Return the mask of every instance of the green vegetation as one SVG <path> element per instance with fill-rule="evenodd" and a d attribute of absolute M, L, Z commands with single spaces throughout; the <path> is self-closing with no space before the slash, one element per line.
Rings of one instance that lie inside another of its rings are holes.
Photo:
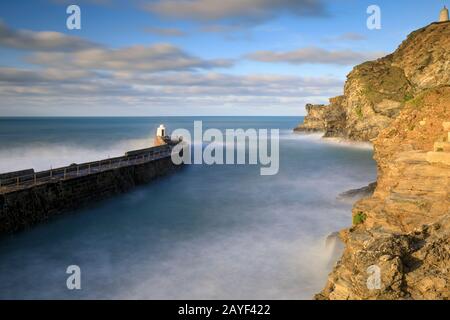
<path fill-rule="evenodd" d="M 388 66 L 390 67 L 385 67 L 385 71 L 376 81 L 380 82 L 380 86 L 384 91 L 391 92 L 401 92 L 406 87 L 407 81 L 406 77 L 403 70 L 398 67 Z"/>
<path fill-rule="evenodd" d="M 414 95 L 408 92 L 406 94 L 405 92 L 404 98 L 404 102 L 407 102 L 413 99 L 414 99 Z"/>
<path fill-rule="evenodd" d="M 450 86 L 446 84 L 445 85 L 441 85 L 431 88 L 423 90 L 412 99 L 408 101 L 408 104 L 418 109 L 420 109 L 424 106 L 425 102 L 425 98 L 423 98 L 431 92 L 435 92 L 439 94 L 441 89 L 449 88 Z"/>
<path fill-rule="evenodd" d="M 417 109 L 421 109 L 423 107 L 424 103 L 424 101 L 423 94 L 414 98 L 408 102 L 411 105 L 415 108 Z"/>
<path fill-rule="evenodd" d="M 358 225 L 362 223 L 367 219 L 367 215 L 366 214 L 362 212 L 358 212 L 354 217 L 353 215 L 353 223 L 354 225 Z"/>
<path fill-rule="evenodd" d="M 364 88 L 363 93 L 369 101 L 376 105 L 384 99 L 387 99 L 402 102 L 407 101 L 413 98 L 409 88 L 410 86 L 403 70 L 399 67 L 395 67 L 380 63 L 375 63 L 366 68 L 367 72 L 361 73 L 361 79 L 364 84 Z"/>
<path fill-rule="evenodd" d="M 359 106 L 355 107 L 355 112 L 359 119 L 361 120 L 363 117 L 362 107 L 358 105 Z"/>
<path fill-rule="evenodd" d="M 371 102 L 376 104 L 382 101 L 382 95 L 377 91 L 372 88 L 372 86 L 368 85 L 367 85 L 364 90 L 363 93 L 368 99 Z"/>

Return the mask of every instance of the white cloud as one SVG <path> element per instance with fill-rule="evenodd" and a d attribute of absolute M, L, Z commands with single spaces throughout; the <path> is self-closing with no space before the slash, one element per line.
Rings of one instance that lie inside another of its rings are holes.
<path fill-rule="evenodd" d="M 113 3 L 113 0 L 79 0 L 75 2 L 79 4 L 87 4 L 103 6 L 110 5 Z M 51 0 L 53 3 L 58 4 L 69 5 L 74 3 L 74 1 L 72 0 Z"/>
<path fill-rule="evenodd" d="M 262 21 L 272 18 L 277 14 L 281 12 L 286 12 L 301 16 L 306 16 L 311 15 L 315 16 L 324 14 L 325 10 L 321 0 L 225 0 L 160 0 L 155 2 L 151 2 L 144 5 L 144 9 L 163 16 L 173 18 L 189 19 L 203 21 L 211 21 L 224 19 L 254 21 Z"/>
<path fill-rule="evenodd" d="M 0 20 L 0 46 L 17 49 L 36 51 L 73 51 L 82 50 L 95 47 L 100 47 L 100 45 L 91 42 L 78 37 L 70 36 L 58 32 L 48 31 L 43 31 L 39 32 L 27 30 L 15 30 L 10 28 Z"/>
<path fill-rule="evenodd" d="M 165 114 L 166 108 L 180 107 L 209 110 L 212 115 L 218 109 L 232 106 L 237 113 L 248 112 L 247 108 L 269 107 L 283 115 L 286 107 L 297 107 L 299 112 L 303 111 L 302 107 L 305 101 L 325 101 L 327 96 L 339 94 L 344 81 L 332 78 L 311 78 L 257 74 L 242 76 L 216 73 L 177 72 L 149 74 L 137 72 L 123 71 L 111 73 L 100 73 L 78 74 L 74 71 L 62 72 L 58 75 L 52 70 L 22 70 L 10 68 L 0 68 L 0 90 L 2 97 L 2 104 L 0 114 L 17 110 L 18 105 L 23 109 L 28 107 L 30 112 L 40 109 L 44 114 L 48 109 L 57 114 L 82 113 L 91 108 L 91 113 L 108 107 L 115 109 L 119 108 L 121 113 L 132 114 L 138 107 L 144 114 Z M 253 113 L 259 112 L 255 108 Z"/>
<path fill-rule="evenodd" d="M 167 44 L 156 44 L 149 46 L 134 46 L 114 49 L 105 47 L 76 38 L 79 44 L 78 49 L 73 51 L 66 51 L 64 45 L 73 38 L 58 34 L 54 37 L 38 32 L 13 30 L 3 25 L 3 30 L 8 31 L 0 35 L 0 44 L 9 47 L 30 50 L 26 57 L 33 66 L 24 68 L 0 67 L 0 92 L 2 100 L 0 108 L 0 115 L 29 114 L 77 115 L 88 114 L 98 114 L 110 108 L 113 114 L 166 114 L 165 108 L 193 110 L 203 109 L 205 113 L 222 108 L 231 108 L 237 113 L 246 113 L 248 108 L 257 108 L 278 110 L 281 115 L 287 107 L 302 113 L 304 102 L 324 102 L 327 97 L 341 93 L 343 81 L 332 77 L 308 77 L 265 74 L 234 75 L 212 70 L 231 66 L 235 62 L 228 59 L 217 59 L 209 60 L 194 56 L 173 45 Z M 253 109 L 252 114 L 258 113 L 258 109 Z"/>
<path fill-rule="evenodd" d="M 332 37 L 328 37 L 323 40 L 326 42 L 349 42 L 349 41 L 353 42 L 358 41 L 362 41 L 367 40 L 367 38 L 364 34 L 353 32 L 349 32 L 336 36 Z"/>
<path fill-rule="evenodd" d="M 177 47 L 169 44 L 156 44 L 151 46 L 135 46 L 117 49 L 96 48 L 79 51 L 71 53 L 61 52 L 49 52 L 43 53 L 39 52 L 32 55 L 28 60 L 35 64 L 65 69 L 68 65 L 71 68 L 91 69 L 110 70 L 134 70 L 144 72 L 152 72 L 182 70 L 209 69 L 219 67 L 232 67 L 233 61 L 225 59 L 210 60 L 206 60 L 190 55 Z"/>
<path fill-rule="evenodd" d="M 387 54 L 383 52 L 361 52 L 350 50 L 329 50 L 313 47 L 309 47 L 291 51 L 284 52 L 268 51 L 258 51 L 247 55 L 247 58 L 253 60 L 263 62 L 280 62 L 294 64 L 324 64 L 347 65 L 354 65 L 369 60 L 374 60 Z"/>
<path fill-rule="evenodd" d="M 39 32 L 27 30 L 13 30 L 0 21 L 0 46 L 10 48 L 28 50 L 34 53 L 27 60 L 35 64 L 61 69 L 73 68 L 86 69 L 127 70 L 136 70 L 152 72 L 174 70 L 209 69 L 219 67 L 229 67 L 233 65 L 233 61 L 226 59 L 207 60 L 196 57 L 171 44 L 156 44 L 149 46 L 139 45 L 116 49 L 107 48 L 98 44 L 75 37 L 56 32 Z"/>
<path fill-rule="evenodd" d="M 176 28 L 166 28 L 152 27 L 148 27 L 144 29 L 145 32 L 157 35 L 162 36 L 179 37 L 187 35 L 187 33 L 180 29 Z"/>
<path fill-rule="evenodd" d="M 50 68 L 38 71 L 34 70 L 21 69 L 6 67 L 0 67 L 0 82 L 14 84 L 18 85 L 19 84 L 47 83 L 62 81 L 66 82 L 80 80 L 93 76 L 91 72 L 84 70 L 66 70 L 62 73 L 60 69 L 54 69 Z"/>

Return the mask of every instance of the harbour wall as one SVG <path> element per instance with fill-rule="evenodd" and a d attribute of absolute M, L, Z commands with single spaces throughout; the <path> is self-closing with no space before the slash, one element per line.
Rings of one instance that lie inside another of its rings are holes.
<path fill-rule="evenodd" d="M 118 194 L 126 192 L 139 185 L 143 184 L 181 168 L 173 163 L 169 153 L 163 154 L 156 158 L 145 158 L 145 150 L 134 152 L 138 155 L 142 154 L 141 158 L 135 156 L 135 160 L 128 163 L 124 161 L 129 160 L 128 153 L 123 158 L 122 164 L 117 166 L 112 165 L 110 169 L 106 168 L 81 175 L 68 174 L 63 176 L 62 174 L 54 176 L 51 180 L 26 186 L 5 188 L 0 193 L 0 234 L 11 233 L 24 229 L 65 212 L 70 211 Z"/>

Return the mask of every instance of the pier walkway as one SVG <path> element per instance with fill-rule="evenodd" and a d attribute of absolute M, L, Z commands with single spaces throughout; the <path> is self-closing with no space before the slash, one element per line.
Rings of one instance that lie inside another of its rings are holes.
<path fill-rule="evenodd" d="M 127 152 L 125 156 L 108 159 L 92 162 L 80 164 L 73 164 L 69 166 L 39 172 L 35 172 L 31 169 L 13 173 L 0 174 L 0 194 L 11 192 L 32 187 L 36 185 L 60 181 L 68 179 L 72 179 L 122 167 L 133 166 L 165 158 L 170 157 L 172 148 L 167 145 L 161 146 Z M 23 174 L 23 172 L 32 172 L 28 174 Z"/>

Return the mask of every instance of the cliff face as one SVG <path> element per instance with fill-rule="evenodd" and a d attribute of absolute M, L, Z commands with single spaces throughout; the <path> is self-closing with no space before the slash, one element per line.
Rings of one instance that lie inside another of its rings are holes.
<path fill-rule="evenodd" d="M 394 53 L 376 61 L 366 62 L 354 68 L 345 84 L 344 95 L 330 100 L 330 105 L 321 107 L 321 118 L 316 116 L 314 122 L 310 122 L 308 116 L 298 130 L 320 123 L 326 137 L 340 137 L 373 142 L 378 169 L 378 177 L 375 191 L 372 196 L 359 200 L 353 207 L 353 227 L 339 232 L 346 249 L 334 268 L 323 291 L 317 295 L 315 299 L 450 299 L 450 22 L 432 24 L 410 34 Z"/>
<path fill-rule="evenodd" d="M 375 155 L 378 166 L 378 180 L 377 187 L 373 196 L 357 202 L 353 209 L 353 227 L 340 233 L 346 245 L 344 253 L 331 274 L 324 290 L 315 297 L 319 299 L 450 299 L 450 86 L 441 86 L 423 92 L 408 102 L 394 121 L 374 139 Z M 431 85 L 430 78 L 421 75 L 415 78 L 419 83 Z M 379 286 L 373 286 L 374 272 L 379 274 Z"/>
<path fill-rule="evenodd" d="M 367 141 L 377 137 L 381 130 L 389 126 L 402 110 L 407 102 L 424 90 L 441 85 L 450 84 L 450 22 L 443 23 L 435 23 L 410 34 L 394 53 L 378 60 L 364 63 L 355 67 L 349 75 L 344 88 L 344 95 L 330 99 L 330 104 L 319 108 L 309 108 L 308 115 L 311 110 L 311 117 L 307 116 L 302 124 L 295 131 L 324 131 L 326 137 L 341 137 L 354 140 Z"/>

